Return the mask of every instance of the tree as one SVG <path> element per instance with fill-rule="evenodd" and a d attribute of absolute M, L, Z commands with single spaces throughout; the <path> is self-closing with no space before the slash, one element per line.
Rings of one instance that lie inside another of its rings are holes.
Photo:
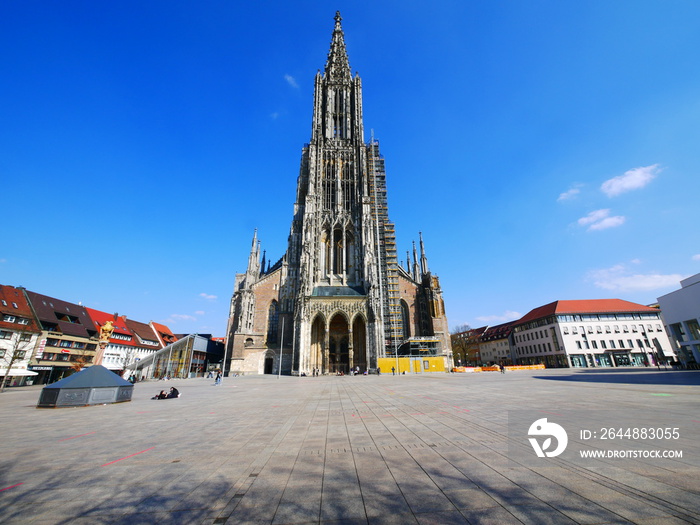
<path fill-rule="evenodd" d="M 6 368 L 6 372 L 2 379 L 0 386 L 0 393 L 4 392 L 9 380 L 12 366 L 18 361 L 27 360 L 31 357 L 31 352 L 35 343 L 32 336 L 37 332 L 28 324 L 18 324 L 11 330 L 0 330 L 0 336 L 3 341 L 9 341 L 9 345 L 4 345 L 0 346 L 0 368 Z"/>
<path fill-rule="evenodd" d="M 480 364 L 479 346 L 480 338 L 480 331 L 472 329 L 468 324 L 464 324 L 454 327 L 451 331 L 451 340 L 454 359 L 455 364 L 459 366 L 472 365 L 476 365 Z"/>

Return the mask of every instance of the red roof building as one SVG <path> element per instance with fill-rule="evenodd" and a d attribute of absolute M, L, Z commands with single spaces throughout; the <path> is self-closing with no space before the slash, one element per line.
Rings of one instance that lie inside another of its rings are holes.
<path fill-rule="evenodd" d="M 101 360 L 95 364 L 100 364 L 111 370 L 121 373 L 125 368 L 129 364 L 137 357 L 137 351 L 138 347 L 133 332 L 126 326 L 126 316 L 121 316 L 104 312 L 90 308 L 85 308 L 93 322 L 98 334 L 107 321 L 111 322 L 114 329 L 106 347 L 101 353 Z"/>
<path fill-rule="evenodd" d="M 535 308 L 513 324 L 513 352 L 518 364 L 543 364 L 549 367 L 593 367 L 646 366 L 664 364 L 676 357 L 663 327 L 659 309 L 618 299 L 596 299 L 591 300 L 560 300 Z"/>
<path fill-rule="evenodd" d="M 4 285 L 0 285 L 0 380 L 1 388 L 8 385 L 17 386 L 22 385 L 29 378 L 38 374 L 28 370 L 28 364 L 34 350 L 38 345 L 39 336 L 41 331 L 26 297 L 22 289 Z"/>

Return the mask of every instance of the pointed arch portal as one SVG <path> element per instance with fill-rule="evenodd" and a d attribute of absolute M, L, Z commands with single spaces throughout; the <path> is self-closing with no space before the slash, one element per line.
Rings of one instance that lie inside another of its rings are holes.
<path fill-rule="evenodd" d="M 328 372 L 333 373 L 341 372 L 348 374 L 350 368 L 349 349 L 350 345 L 348 320 L 341 314 L 337 314 L 332 317 L 329 325 Z"/>

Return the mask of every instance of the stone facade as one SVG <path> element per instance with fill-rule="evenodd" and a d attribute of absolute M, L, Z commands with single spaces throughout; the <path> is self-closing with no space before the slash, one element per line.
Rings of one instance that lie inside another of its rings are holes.
<path fill-rule="evenodd" d="M 267 267 L 255 232 L 245 274 L 237 274 L 230 310 L 227 343 L 231 371 L 239 373 L 334 373 L 377 368 L 377 359 L 390 355 L 408 338 L 428 336 L 439 339 L 439 354 L 445 358 L 447 368 L 451 358 L 450 339 L 438 277 L 429 271 L 422 236 L 420 242 L 420 263 L 414 246 L 414 268 L 407 270 L 397 265 L 393 225 L 388 218 L 384 164 L 377 141 L 364 142 L 361 79 L 351 74 L 340 17 L 337 13 L 331 45 L 324 72 L 316 75 L 311 141 L 303 149 L 292 222 L 286 252 L 278 262 Z"/>

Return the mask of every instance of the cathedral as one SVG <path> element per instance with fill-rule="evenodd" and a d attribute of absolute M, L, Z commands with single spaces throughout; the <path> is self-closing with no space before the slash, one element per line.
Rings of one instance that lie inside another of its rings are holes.
<path fill-rule="evenodd" d="M 364 141 L 361 79 L 352 76 L 342 30 L 340 13 L 336 13 L 331 44 L 323 73 L 316 73 L 311 141 L 303 147 L 286 253 L 276 262 L 267 261 L 255 231 L 245 273 L 236 274 L 227 327 L 226 372 L 245 374 L 279 373 L 300 375 L 349 373 L 353 371 L 391 373 L 393 368 L 413 372 L 446 371 L 453 365 L 450 339 L 439 278 L 429 270 L 422 234 L 403 264 L 398 263 L 394 225 L 388 218 L 385 164 L 377 140 Z"/>

